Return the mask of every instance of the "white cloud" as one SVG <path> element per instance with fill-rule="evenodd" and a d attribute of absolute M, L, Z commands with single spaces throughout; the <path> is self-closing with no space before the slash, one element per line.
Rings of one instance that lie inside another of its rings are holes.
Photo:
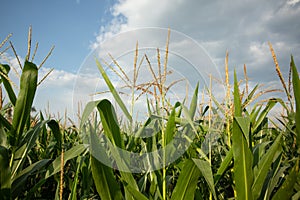
<path fill-rule="evenodd" d="M 300 0 L 290 0 L 286 2 L 288 3 L 287 4 L 289 5 L 294 6 L 300 2 Z"/>
<path fill-rule="evenodd" d="M 186 1 L 178 0 L 154 0 L 150 1 L 144 0 L 120 0 L 112 7 L 111 12 L 114 17 L 113 20 L 104 27 L 102 27 L 93 46 L 98 47 L 102 44 L 107 45 L 105 49 L 105 54 L 99 54 L 98 56 L 110 59 L 105 55 L 108 51 L 113 54 L 115 58 L 123 64 L 122 66 L 132 67 L 135 43 L 138 39 L 140 48 L 148 46 L 157 47 L 163 50 L 167 33 L 162 31 L 159 36 L 150 31 L 145 31 L 144 34 L 131 36 L 126 39 L 122 39 L 122 34 L 127 33 L 126 31 L 151 27 L 166 28 L 170 27 L 172 29 L 171 36 L 170 51 L 179 52 L 184 53 L 174 54 L 170 53 L 169 62 L 170 66 L 175 63 L 179 63 L 187 57 L 189 61 L 203 71 L 210 67 L 202 68 L 200 62 L 196 62 L 196 58 L 202 57 L 193 45 L 189 49 L 185 47 L 180 47 L 185 41 L 176 38 L 176 31 L 179 31 L 194 39 L 204 49 L 203 51 L 209 54 L 216 65 L 212 67 L 217 71 L 220 71 L 221 79 L 224 77 L 224 62 L 226 49 L 229 53 L 229 62 L 230 74 L 233 75 L 233 69 L 237 70 L 239 79 L 243 79 L 243 67 L 246 63 L 249 78 L 251 84 L 258 83 L 266 86 L 280 86 L 269 47 L 267 42 L 271 42 L 275 50 L 280 67 L 284 76 L 287 77 L 289 64 L 290 54 L 294 54 L 295 64 L 300 64 L 300 45 L 300 7 L 299 0 L 295 0 L 283 1 L 279 0 L 267 1 L 251 0 L 241 1 L 237 0 L 225 1 L 216 1 L 190 0 Z M 222 89 L 215 86 L 215 94 L 221 96 Z M 196 79 L 201 79 L 201 77 L 192 71 L 182 70 L 189 74 L 196 74 Z M 182 68 L 187 63 L 181 62 Z M 161 38 L 163 42 L 159 42 L 157 38 Z M 218 78 L 217 73 L 211 73 Z M 128 55 L 124 60 L 124 54 Z M 177 59 L 172 60 L 177 55 Z M 171 37 L 175 35 L 175 39 Z M 206 73 L 199 73 L 202 75 Z"/>
<path fill-rule="evenodd" d="M 43 110 L 49 106 L 51 112 L 55 114 L 58 113 L 63 114 L 65 108 L 68 112 L 69 116 L 76 115 L 78 111 L 78 103 L 85 105 L 88 101 L 93 100 L 91 95 L 95 93 L 100 87 L 101 91 L 103 89 L 98 85 L 101 81 L 99 73 L 89 74 L 83 74 L 79 72 L 75 74 L 75 73 L 68 72 L 61 70 L 54 70 L 41 84 L 38 88 L 37 93 L 35 100 L 35 106 L 39 109 Z M 45 68 L 41 68 L 39 76 L 40 80 L 51 69 Z"/>
<path fill-rule="evenodd" d="M 111 12 L 115 18 L 112 21 L 106 28 L 101 30 L 97 40 L 94 45 L 96 45 L 117 33 L 139 28 L 150 27 L 161 27 L 165 28 L 169 27 L 182 32 L 193 38 L 204 46 L 217 64 L 219 66 L 223 66 L 225 53 L 228 49 L 232 67 L 241 68 L 245 64 L 252 68 L 265 70 L 271 72 L 261 64 L 272 64 L 272 57 L 266 45 L 269 40 L 273 44 L 281 43 L 275 49 L 280 60 L 284 63 L 288 63 L 290 54 L 300 54 L 299 37 L 300 39 L 300 24 L 298 20 L 300 17 L 300 10 L 299 1 L 293 0 L 285 2 L 279 0 L 271 1 L 240 1 L 236 0 L 228 1 L 201 1 L 197 0 L 181 1 L 176 1 L 168 0 L 164 1 L 154 0 L 150 1 L 144 0 L 123 0 L 116 3 L 113 7 Z M 255 71 L 257 80 L 261 80 L 261 72 Z M 133 40 L 130 47 L 134 47 L 135 43 Z M 296 64 L 300 59 L 296 58 Z M 253 47 L 257 48 L 255 53 Z M 261 61 L 265 58 L 265 62 Z"/>

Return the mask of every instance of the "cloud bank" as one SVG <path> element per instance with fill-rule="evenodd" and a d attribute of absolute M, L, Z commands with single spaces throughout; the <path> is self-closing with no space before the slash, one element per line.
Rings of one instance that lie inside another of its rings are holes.
<path fill-rule="evenodd" d="M 300 5 L 299 0 L 281 1 L 283 0 L 265 1 L 254 0 L 242 1 L 234 0 L 228 1 L 170 0 L 163 1 L 155 0 L 150 1 L 144 0 L 123 0 L 117 2 L 111 9 L 113 20 L 105 26 L 102 26 L 100 31 L 93 46 L 95 47 L 108 38 L 115 34 L 137 28 L 152 27 L 160 27 L 165 28 L 169 27 L 174 30 L 184 33 L 202 44 L 219 68 L 223 69 L 224 63 L 225 53 L 227 49 L 229 53 L 229 62 L 231 69 L 236 68 L 240 73 L 245 63 L 248 67 L 249 75 L 253 81 L 257 81 L 265 83 L 273 80 L 276 76 L 271 56 L 268 45 L 268 40 L 272 43 L 283 71 L 288 72 L 290 54 L 295 55 L 296 63 L 299 63 L 300 47 L 300 23 L 298 22 L 300 18 Z"/>

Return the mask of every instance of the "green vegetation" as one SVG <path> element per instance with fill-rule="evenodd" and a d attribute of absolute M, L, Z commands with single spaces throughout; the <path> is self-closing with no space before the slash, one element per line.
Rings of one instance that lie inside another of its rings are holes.
<path fill-rule="evenodd" d="M 81 118 L 80 126 L 71 125 L 67 126 L 59 120 L 46 117 L 40 112 L 36 116 L 32 116 L 31 110 L 38 82 L 39 68 L 30 59 L 30 41 L 26 59 L 23 65 L 18 95 L 15 93 L 13 84 L 9 77 L 12 67 L 5 64 L 0 64 L 0 194 L 2 199 L 175 199 L 300 199 L 300 176 L 299 172 L 300 148 L 300 79 L 292 56 L 291 58 L 289 82 L 285 82 L 278 65 L 274 51 L 270 43 L 270 48 L 279 77 L 288 101 L 275 97 L 254 102 L 267 91 L 259 91 L 259 84 L 248 92 L 248 79 L 245 74 L 245 89 L 241 87 L 235 72 L 233 86 L 229 85 L 228 68 L 228 56 L 226 56 L 226 78 L 224 84 L 227 90 L 226 97 L 223 102 L 218 102 L 209 87 L 206 94 L 210 97 L 208 104 L 200 103 L 197 85 L 190 103 L 186 106 L 185 99 L 172 105 L 166 96 L 170 87 L 165 85 L 167 77 L 168 39 L 163 66 L 160 66 L 160 54 L 158 49 L 158 74 L 155 74 L 147 57 L 150 71 L 153 76 L 153 81 L 141 86 L 136 82 L 139 68 L 136 63 L 138 58 L 138 46 L 135 54 L 134 75 L 130 84 L 133 106 L 138 95 L 148 94 L 148 119 L 142 123 L 133 122 L 133 108 L 128 109 L 114 87 L 100 62 L 96 61 L 99 70 L 123 115 L 122 121 L 117 115 L 111 102 L 105 99 L 87 104 Z M 103 134 L 113 147 L 140 154 L 147 152 L 153 152 L 162 148 L 170 148 L 153 158 L 152 165 L 162 163 L 162 168 L 135 173 L 130 173 L 131 160 L 125 154 L 102 145 L 103 141 L 98 135 Z M 268 115 L 277 103 L 284 109 L 283 115 L 271 120 Z M 146 129 L 155 130 L 155 134 L 148 138 L 136 137 Z M 176 145 L 176 138 L 180 138 L 190 144 L 188 150 Z M 169 156 L 174 156 L 175 152 L 184 150 L 183 154 L 171 164 L 168 160 Z M 102 161 L 112 162 L 113 168 L 107 166 L 95 156 L 100 152 Z M 8 103 L 4 104 L 2 90 L 6 91 Z M 86 140 L 89 140 L 90 148 L 86 148 Z M 121 71 L 120 76 L 128 76 Z M 3 40 L 1 48 L 7 40 Z M 116 168 L 123 169 L 119 172 Z"/>

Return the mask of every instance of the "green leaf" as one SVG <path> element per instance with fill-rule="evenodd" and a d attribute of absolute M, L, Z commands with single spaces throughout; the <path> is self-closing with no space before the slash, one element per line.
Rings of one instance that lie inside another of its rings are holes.
<path fill-rule="evenodd" d="M 0 74 L 1 80 L 4 86 L 9 98 L 11 103 L 14 105 L 16 104 L 16 99 L 17 99 L 15 94 L 12 88 L 11 84 L 9 80 L 7 80 L 8 74 L 10 70 L 10 66 L 8 65 L 1 65 L 0 63 L 0 72 L 1 72 Z"/>
<path fill-rule="evenodd" d="M 285 175 L 285 173 L 289 167 L 290 166 L 286 165 L 282 166 L 282 154 L 280 154 L 277 159 L 276 159 L 272 165 L 272 169 L 273 168 L 270 174 L 270 178 L 268 186 L 266 189 L 264 187 L 263 189 L 267 190 L 265 195 L 264 199 L 271 199 L 270 197 L 273 191 L 275 191 L 278 186 L 278 183 L 282 181 L 282 179 Z"/>
<path fill-rule="evenodd" d="M 77 145 L 68 150 L 64 153 L 64 165 L 65 165 L 67 161 L 78 156 L 86 150 L 86 148 L 84 144 L 80 144 L 78 145 Z M 58 156 L 47 168 L 47 170 L 45 176 L 46 179 L 53 175 L 57 173 L 61 170 L 61 156 Z"/>
<path fill-rule="evenodd" d="M 123 183 L 128 192 L 130 193 L 135 200 L 148 200 L 148 198 L 143 194 L 139 191 L 130 185 L 125 182 L 126 183 Z"/>
<path fill-rule="evenodd" d="M 177 200 L 194 199 L 197 183 L 201 173 L 199 169 L 192 160 L 185 160 L 181 171 L 179 176 L 171 198 L 173 200 Z"/>
<path fill-rule="evenodd" d="M 114 159 L 119 169 L 121 169 L 120 174 L 121 174 L 121 178 L 130 185 L 138 191 L 138 187 L 136 182 L 132 174 L 133 173 L 127 173 L 131 170 L 127 168 L 126 161 L 130 160 L 125 158 L 126 154 L 122 154 L 122 152 L 118 151 L 116 147 L 122 148 L 123 150 L 125 145 L 121 135 L 120 129 L 117 121 L 117 117 L 114 109 L 111 103 L 106 99 L 96 102 L 98 111 L 99 111 L 102 124 L 105 136 L 107 136 L 109 139 L 111 143 L 109 147 L 111 151 L 111 155 Z M 131 194 L 127 190 L 125 187 L 125 194 L 126 198 L 131 198 Z M 93 141 L 94 134 L 91 133 L 91 139 L 93 143 Z M 95 145 L 92 145 L 92 150 L 96 149 Z M 101 152 L 103 153 L 102 157 L 105 156 L 105 152 Z M 99 153 L 99 149 L 98 151 L 95 153 Z M 91 110 L 90 108 L 87 109 Z"/>
<path fill-rule="evenodd" d="M 289 199 L 292 197 L 293 193 L 294 186 L 297 180 L 297 178 L 299 174 L 299 161 L 298 159 L 294 167 L 292 167 L 285 179 L 285 180 L 279 189 L 275 194 L 272 199 L 275 200 Z"/>
<path fill-rule="evenodd" d="M 0 190 L 1 198 L 6 199 L 10 199 L 11 180 L 11 173 L 9 165 L 9 158 L 8 149 L 2 146 L 0 146 Z"/>
<path fill-rule="evenodd" d="M 83 157 L 82 156 L 78 156 L 77 158 L 76 165 L 77 163 L 77 167 L 75 175 L 72 186 L 71 192 L 69 196 L 69 199 L 72 200 L 77 200 L 77 189 L 79 177 L 80 169 L 82 165 L 83 161 Z"/>
<path fill-rule="evenodd" d="M 25 62 L 21 76 L 20 81 L 20 89 L 14 110 L 13 117 L 11 134 L 12 134 L 10 139 L 11 139 L 13 146 L 15 143 L 15 139 L 17 144 L 21 138 L 23 133 L 24 128 L 26 124 L 30 117 L 30 114 L 37 86 L 38 70 L 38 69 L 35 64 L 27 61 L 25 61 Z"/>
<path fill-rule="evenodd" d="M 96 60 L 96 63 L 100 72 L 108 87 L 115 100 L 118 104 L 125 115 L 129 120 L 131 123 L 132 121 L 132 117 L 128 111 L 124 103 L 116 90 L 111 82 L 104 69 L 98 60 Z"/>
<path fill-rule="evenodd" d="M 259 86 L 258 84 L 256 85 L 255 86 L 249 94 L 245 100 L 243 104 L 243 107 L 246 107 L 249 103 L 249 101 L 250 103 L 252 99 Z"/>
<path fill-rule="evenodd" d="M 202 160 L 198 159 L 193 159 L 194 163 L 196 164 L 198 168 L 201 172 L 205 179 L 215 199 L 217 199 L 217 198 L 214 186 L 214 182 L 212 170 L 209 162 L 207 161 Z"/>
<path fill-rule="evenodd" d="M 89 121 L 88 120 L 91 114 L 97 106 L 98 104 L 101 100 L 99 101 L 94 101 L 88 102 L 84 109 L 83 113 L 81 117 L 80 128 L 82 130 L 84 126 L 85 123 Z"/>
<path fill-rule="evenodd" d="M 192 119 L 194 118 L 197 107 L 198 103 L 197 105 L 198 101 L 197 103 L 198 97 L 198 95 L 199 81 L 196 86 L 196 88 L 193 95 L 189 110 L 189 113 Z"/>
<path fill-rule="evenodd" d="M 253 122 L 253 126 L 252 131 L 253 133 L 257 133 L 259 131 L 258 129 L 264 121 L 272 108 L 274 107 L 277 102 L 277 99 L 270 99 L 264 109 L 260 114 L 257 119 Z"/>
<path fill-rule="evenodd" d="M 110 167 L 102 163 L 109 163 L 109 158 L 105 151 L 97 136 L 94 132 L 91 131 L 90 134 L 91 143 L 90 146 L 90 158 L 92 174 L 97 191 L 101 198 L 102 199 L 121 199 L 123 198 L 120 187 L 117 182 L 115 177 L 113 173 L 113 169 Z"/>
<path fill-rule="evenodd" d="M 10 145 L 8 144 L 7 135 L 8 137 L 7 133 L 7 130 L 9 130 L 9 129 L 5 129 L 3 125 L 2 124 L 1 118 L 2 116 L 0 113 L 0 146 L 2 146 L 6 148 L 9 148 Z"/>
<path fill-rule="evenodd" d="M 185 120 L 181 120 L 179 121 L 182 122 L 184 121 L 184 125 L 186 125 L 188 124 L 192 130 L 191 132 L 186 126 L 186 129 L 184 129 L 184 135 L 185 139 L 187 139 L 192 146 L 194 144 L 193 141 L 197 133 L 197 130 L 195 126 L 194 127 L 194 123 L 191 118 L 189 114 L 189 113 L 188 109 L 184 106 L 182 106 L 184 115 L 185 115 Z M 202 150 L 201 148 L 197 148 L 198 153 L 202 156 L 201 157 L 208 161 L 209 161 L 208 157 L 206 155 Z"/>
<path fill-rule="evenodd" d="M 247 200 L 249 199 L 253 199 L 252 196 L 251 188 L 253 181 L 253 175 L 252 166 L 253 156 L 247 144 L 247 142 L 242 131 L 239 126 L 235 118 L 233 124 L 232 143 L 234 162 L 234 177 L 236 189 L 237 199 L 243 199 Z"/>
<path fill-rule="evenodd" d="M 217 173 L 216 173 L 214 178 L 215 184 L 215 186 L 223 175 L 226 170 L 230 164 L 233 158 L 233 152 L 232 147 L 227 153 L 218 170 Z"/>
<path fill-rule="evenodd" d="M 167 141 L 164 141 L 164 145 L 166 145 L 173 140 L 175 128 L 176 128 L 175 121 L 176 108 L 181 105 L 179 104 L 181 103 L 177 102 L 172 110 L 171 114 L 169 116 L 166 127 L 165 136 L 166 134 L 165 139 Z"/>
<path fill-rule="evenodd" d="M 295 122 L 296 120 L 296 127 L 297 141 L 298 149 L 300 149 L 300 81 L 297 69 L 294 62 L 293 57 L 294 56 L 291 56 L 291 60 L 292 74 L 292 79 L 294 95 L 296 107 Z"/>
<path fill-rule="evenodd" d="M 12 127 L 10 123 L 0 114 L 0 119 L 1 125 L 3 125 L 7 130 L 11 130 L 11 126 Z M 7 137 L 7 134 L 5 134 L 5 137 Z"/>
<path fill-rule="evenodd" d="M 242 115 L 241 101 L 240 96 L 239 88 L 236 74 L 236 72 L 234 69 L 234 116 L 237 117 L 241 117 Z"/>
<path fill-rule="evenodd" d="M 93 177 L 96 187 L 98 193 L 103 200 L 114 200 L 123 199 L 120 187 L 115 179 L 113 172 L 111 168 L 103 164 L 91 155 L 91 168 Z"/>
<path fill-rule="evenodd" d="M 41 121 L 32 129 L 26 132 L 22 141 L 20 142 L 19 147 L 14 153 L 12 169 L 12 178 L 13 178 L 18 175 L 18 171 L 20 171 L 21 167 L 26 159 L 29 151 L 36 145 L 36 141 L 39 135 L 39 134 L 45 125 L 48 121 L 47 120 L 45 121 Z"/>
<path fill-rule="evenodd" d="M 59 124 L 54 120 L 49 120 L 51 121 L 47 122 L 47 124 L 52 131 L 53 134 L 57 142 L 56 148 L 58 148 L 61 152 L 62 146 L 62 135 L 60 131 Z"/>
<path fill-rule="evenodd" d="M 238 124 L 237 118 L 241 117 L 242 115 L 240 95 L 237 81 L 236 72 L 234 72 L 234 117 L 232 133 L 232 143 L 234 162 L 234 173 L 235 187 L 237 199 L 248 200 L 253 199 L 252 194 L 251 188 L 253 181 L 253 173 L 252 168 L 253 156 L 251 151 L 248 146 L 246 138 L 244 136 L 243 130 L 247 130 L 247 127 L 240 127 L 239 122 Z"/>
<path fill-rule="evenodd" d="M 112 143 L 118 147 L 123 148 L 124 148 L 124 143 L 122 139 L 121 138 L 120 128 L 119 127 L 116 114 L 114 109 L 111 103 L 107 99 L 103 99 L 105 100 L 101 100 L 97 105 L 97 108 L 100 114 L 100 116 L 101 120 L 105 135 L 110 139 Z"/>
<path fill-rule="evenodd" d="M 245 138 L 247 142 L 247 146 L 250 146 L 250 139 L 249 135 L 250 131 L 250 118 L 248 117 L 235 117 L 235 119 L 244 136 L 244 138 Z"/>
<path fill-rule="evenodd" d="M 27 178 L 32 174 L 36 172 L 42 168 L 50 162 L 50 159 L 42 159 L 44 160 L 37 161 L 37 162 L 30 165 L 17 174 L 17 176 L 13 178 L 12 183 L 12 189 L 11 187 L 12 195 L 13 197 L 17 197 L 21 192 L 25 186 L 26 184 Z"/>
<path fill-rule="evenodd" d="M 252 186 L 252 190 L 254 199 L 257 199 L 261 194 L 262 190 L 265 180 L 273 162 L 274 158 L 277 154 L 278 157 L 280 150 L 281 146 L 281 142 L 282 134 L 280 134 L 276 139 L 275 141 L 265 154 L 262 156 L 257 166 L 257 167 L 254 168 L 254 181 Z"/>

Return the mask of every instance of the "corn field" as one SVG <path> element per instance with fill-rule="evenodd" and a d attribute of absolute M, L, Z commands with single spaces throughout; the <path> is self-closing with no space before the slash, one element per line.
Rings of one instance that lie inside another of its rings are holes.
<path fill-rule="evenodd" d="M 9 77 L 10 73 L 14 73 L 12 66 L 0 63 L 0 199 L 131 199 L 144 200 L 169 199 L 173 200 L 188 199 L 239 199 L 243 200 L 260 199 L 300 199 L 300 79 L 292 55 L 290 59 L 290 71 L 287 83 L 280 70 L 274 50 L 270 44 L 270 54 L 273 58 L 276 71 L 286 98 L 273 97 L 271 91 L 262 91 L 259 84 L 249 91 L 247 77 L 237 77 L 236 72 L 232 78 L 228 76 L 228 56 L 226 56 L 225 68 L 226 76 L 223 82 L 226 92 L 225 99 L 220 102 L 209 88 L 203 93 L 209 97 L 209 102 L 201 102 L 198 84 L 193 92 L 191 101 L 187 104 L 184 99 L 173 104 L 168 100 L 167 95 L 169 87 L 165 85 L 167 77 L 167 62 L 163 62 L 158 74 L 154 74 L 149 61 L 150 72 L 154 76 L 153 81 L 142 85 L 137 84 L 138 68 L 134 66 L 134 76 L 131 81 L 132 107 L 136 98 L 136 90 L 141 95 L 148 95 L 147 105 L 148 117 L 144 122 L 136 123 L 133 118 L 132 109 L 126 106 L 110 79 L 102 63 L 96 60 L 99 71 L 122 114 L 122 120 L 115 110 L 115 105 L 108 98 L 88 103 L 80 116 L 80 125 L 63 123 L 61 119 L 55 119 L 41 112 L 33 116 L 31 111 L 38 83 L 38 74 L 41 67 L 33 62 L 34 53 L 30 60 L 31 46 L 29 41 L 25 62 L 20 66 L 22 70 L 18 94 L 16 95 L 14 84 Z M 114 151 L 101 143 L 105 140 L 109 141 L 110 146 L 140 155 L 145 152 L 155 152 L 162 148 L 170 148 L 153 160 L 153 165 L 159 164 L 163 167 L 131 173 L 130 164 L 119 151 Z M 277 104 L 283 109 L 281 115 L 271 117 L 271 112 Z M 150 137 L 134 137 L 149 129 L 156 133 Z M 173 142 L 177 138 L 188 143 L 186 150 Z M 167 160 L 172 155 L 181 150 L 183 154 L 171 162 Z M 112 167 L 104 164 L 101 159 L 111 163 Z M 269 92 L 270 98 L 262 98 L 266 92 Z M 7 42 L 8 38 L 1 43 L 1 49 Z M 100 150 L 101 160 L 95 156 Z M 167 42 L 165 60 L 167 60 L 168 44 Z M 233 85 L 228 84 L 233 78 Z M 120 76 L 126 76 L 121 71 Z M 240 87 L 244 82 L 245 88 Z"/>

